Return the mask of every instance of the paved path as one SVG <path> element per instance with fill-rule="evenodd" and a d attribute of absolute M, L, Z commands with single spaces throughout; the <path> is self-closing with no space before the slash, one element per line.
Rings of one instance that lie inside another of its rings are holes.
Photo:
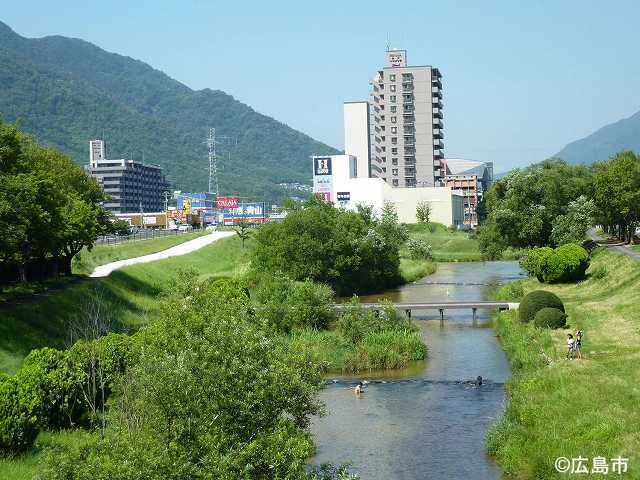
<path fill-rule="evenodd" d="M 640 261 L 640 252 L 635 251 L 625 246 L 625 244 L 621 242 L 619 243 L 612 243 L 606 240 L 600 236 L 596 233 L 595 229 L 590 229 L 588 232 L 589 237 L 598 244 L 607 248 L 610 250 L 629 256 L 639 261 Z"/>
<path fill-rule="evenodd" d="M 89 277 L 95 278 L 108 276 L 113 271 L 120 268 L 131 265 L 151 262 L 176 256 L 184 255 L 192 252 L 223 238 L 235 235 L 235 232 L 227 231 L 223 232 L 212 232 L 211 234 L 194 239 L 172 247 L 163 251 L 143 256 L 113 262 L 97 267 Z"/>

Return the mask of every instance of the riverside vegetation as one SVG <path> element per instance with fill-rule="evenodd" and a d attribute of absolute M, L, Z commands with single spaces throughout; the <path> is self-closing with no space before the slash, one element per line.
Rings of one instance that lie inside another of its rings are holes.
<path fill-rule="evenodd" d="M 559 329 L 540 328 L 535 322 L 523 323 L 518 320 L 516 312 L 503 312 L 495 315 L 496 329 L 510 362 L 513 374 L 507 383 L 508 404 L 505 413 L 488 433 L 488 449 L 503 468 L 507 477 L 545 479 L 559 477 L 553 466 L 558 456 L 573 458 L 580 456 L 590 459 L 599 456 L 609 459 L 620 456 L 629 459 L 627 477 L 634 478 L 640 477 L 640 434 L 637 427 L 640 423 L 638 383 L 640 379 L 638 364 L 640 353 L 640 263 L 628 257 L 599 249 L 592 256 L 591 263 L 585 279 L 576 283 L 541 284 L 535 277 L 503 286 L 497 293 L 498 299 L 518 301 L 528 292 L 541 289 L 556 293 L 563 301 L 567 317 L 560 317 Z M 583 360 L 566 360 L 566 333 L 584 330 Z M 562 329 L 562 321 L 568 324 Z"/>

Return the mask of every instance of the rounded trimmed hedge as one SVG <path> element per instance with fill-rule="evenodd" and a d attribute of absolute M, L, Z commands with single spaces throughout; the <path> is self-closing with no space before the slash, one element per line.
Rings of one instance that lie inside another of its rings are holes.
<path fill-rule="evenodd" d="M 547 283 L 570 282 L 578 281 L 585 278 L 585 273 L 589 265 L 589 254 L 582 246 L 572 243 L 559 246 L 555 249 L 548 247 L 537 248 L 529 250 L 525 256 L 520 261 L 520 265 L 524 269 L 531 275 L 535 276 L 541 282 Z"/>
<path fill-rule="evenodd" d="M 528 323 L 534 320 L 536 313 L 542 309 L 547 307 L 552 308 L 556 308 L 564 313 L 564 306 L 559 297 L 550 292 L 542 290 L 537 290 L 531 292 L 524 297 L 520 303 L 518 316 L 521 322 Z"/>
<path fill-rule="evenodd" d="M 553 329 L 562 328 L 566 326 L 567 315 L 561 309 L 550 307 L 544 307 L 535 314 L 534 323 L 537 327 L 544 328 L 549 328 Z"/>

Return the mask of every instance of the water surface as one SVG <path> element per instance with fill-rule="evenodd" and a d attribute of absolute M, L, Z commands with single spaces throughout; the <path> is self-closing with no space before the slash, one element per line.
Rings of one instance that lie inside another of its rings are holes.
<path fill-rule="evenodd" d="M 487 429 L 502 411 L 504 402 L 504 382 L 509 375 L 509 368 L 504 354 L 490 326 L 488 310 L 478 310 L 478 323 L 473 324 L 471 310 L 446 310 L 443 328 L 437 311 L 413 312 L 414 321 L 420 328 L 429 350 L 428 359 L 400 372 L 377 372 L 356 377 L 336 376 L 321 395 L 329 410 L 327 416 L 314 420 L 312 429 L 318 449 L 313 463 L 351 463 L 353 471 L 361 474 L 363 480 L 414 479 L 496 479 L 501 477 L 500 469 L 486 455 L 484 439 Z M 440 264 L 436 273 L 417 282 L 385 293 L 361 298 L 365 302 L 386 298 L 400 302 L 468 301 L 488 300 L 492 287 L 522 277 L 522 272 L 516 262 L 488 262 L 484 263 L 454 263 Z M 359 399 L 352 393 L 352 387 L 360 378 L 373 381 Z M 467 382 L 479 376 L 489 380 L 478 388 Z"/>

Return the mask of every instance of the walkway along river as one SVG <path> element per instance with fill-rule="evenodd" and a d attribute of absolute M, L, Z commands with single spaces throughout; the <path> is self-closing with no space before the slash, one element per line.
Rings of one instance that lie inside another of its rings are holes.
<path fill-rule="evenodd" d="M 463 479 L 468 480 L 501 478 L 500 470 L 485 453 L 485 435 L 487 430 L 504 409 L 504 383 L 510 373 L 507 361 L 490 325 L 490 311 L 478 311 L 478 323 L 473 327 L 471 311 L 447 311 L 444 326 L 440 326 L 438 312 L 413 312 L 413 319 L 420 328 L 428 348 L 428 359 L 405 370 L 368 373 L 353 377 L 339 376 L 330 377 L 330 385 L 321 393 L 329 414 L 313 421 L 312 429 L 318 449 L 313 463 L 350 463 L 354 472 L 361 474 L 363 480 Z M 493 285 L 522 278 L 523 274 L 516 262 L 488 262 L 484 263 L 454 263 L 440 264 L 436 273 L 418 282 L 380 294 L 362 297 L 362 302 L 374 302 L 383 297 L 398 302 L 465 301 L 488 300 Z M 371 380 L 360 399 L 353 394 L 353 385 L 360 380 Z M 477 388 L 470 383 L 479 375 L 489 382 Z"/>

